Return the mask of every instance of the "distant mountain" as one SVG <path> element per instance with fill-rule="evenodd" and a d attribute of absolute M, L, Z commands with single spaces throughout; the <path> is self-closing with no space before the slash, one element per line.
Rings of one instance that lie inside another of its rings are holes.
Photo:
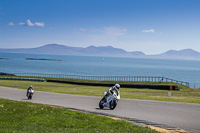
<path fill-rule="evenodd" d="M 99 46 L 101 47 L 90 46 L 85 48 L 79 47 L 71 47 L 63 45 L 55 44 L 48 44 L 43 46 L 35 48 L 30 48 L 12 49 L 0 49 L 0 52 L 15 53 L 22 53 L 39 54 L 47 54 L 72 55 L 76 55 L 93 56 L 102 56 L 119 57 L 129 57 L 145 56 L 145 54 L 141 52 L 135 51 L 137 52 L 128 52 L 122 49 L 111 47 L 113 46 Z"/>
<path fill-rule="evenodd" d="M 102 47 L 89 46 L 89 47 L 81 49 L 80 51 L 82 54 L 93 55 L 103 56 L 101 55 L 106 56 L 115 56 L 113 57 L 118 56 L 129 56 L 129 53 L 122 49 L 114 48 L 111 46 L 104 46 L 106 47 L 100 46 Z"/>
<path fill-rule="evenodd" d="M 63 45 L 55 44 L 48 44 L 43 46 L 35 48 L 28 48 L 8 49 L 0 49 L 0 52 L 13 53 L 21 53 L 40 54 L 47 54 L 66 55 L 72 55 L 91 56 L 99 56 L 118 57 L 124 57 L 143 58 L 148 58 L 167 59 L 179 59 L 196 60 L 200 60 L 200 53 L 194 50 L 190 49 L 185 49 L 178 51 L 174 50 L 170 50 L 164 53 L 155 55 L 146 55 L 142 52 L 140 51 L 128 52 L 124 50 L 119 48 L 115 48 L 111 46 L 102 46 L 98 47 L 94 46 L 90 46 L 85 48 L 79 47 L 72 47 Z"/>
<path fill-rule="evenodd" d="M 195 60 L 200 60 L 200 53 L 194 50 L 190 49 L 185 49 L 178 51 L 174 50 L 170 50 L 164 53 L 156 55 L 153 55 L 152 57 L 164 59 L 180 59 Z"/>
<path fill-rule="evenodd" d="M 170 50 L 162 54 L 163 55 L 168 55 L 166 56 L 171 55 L 185 56 L 200 56 L 200 53 L 194 50 L 190 49 L 185 49 L 178 51 L 174 50 Z"/>

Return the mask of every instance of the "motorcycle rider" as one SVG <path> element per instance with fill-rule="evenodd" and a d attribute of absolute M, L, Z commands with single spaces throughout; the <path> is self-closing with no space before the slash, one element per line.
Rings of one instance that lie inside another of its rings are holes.
<path fill-rule="evenodd" d="M 106 96 L 108 99 L 109 95 L 113 95 L 114 91 L 116 93 L 117 97 L 120 96 L 120 91 L 119 93 L 120 85 L 118 84 L 116 84 L 110 88 L 107 92 Z"/>
<path fill-rule="evenodd" d="M 29 90 L 31 90 L 32 89 L 33 91 L 33 86 L 32 85 L 28 87 L 30 88 L 27 89 L 27 97 L 28 95 Z"/>

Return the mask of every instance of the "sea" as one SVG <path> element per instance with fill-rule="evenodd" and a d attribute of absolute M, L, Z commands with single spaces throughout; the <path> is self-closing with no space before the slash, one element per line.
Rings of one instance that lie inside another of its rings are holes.
<path fill-rule="evenodd" d="M 200 88 L 200 60 L 179 60 L 157 59 L 131 58 L 113 57 L 82 56 L 60 55 L 33 54 L 11 53 L 0 53 L 0 72 L 7 73 L 33 73 L 56 74 L 76 75 L 93 76 L 150 76 L 171 78 L 171 79 L 188 82 L 190 83 L 190 87 L 195 88 Z M 27 60 L 27 58 L 32 58 L 31 60 Z M 39 60 L 44 59 L 46 60 Z"/>

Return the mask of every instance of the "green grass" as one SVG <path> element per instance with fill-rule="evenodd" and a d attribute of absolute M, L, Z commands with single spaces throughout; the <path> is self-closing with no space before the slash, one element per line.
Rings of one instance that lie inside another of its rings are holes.
<path fill-rule="evenodd" d="M 177 102 L 196 103 L 200 104 L 200 89 L 192 89 L 182 85 L 180 87 L 180 91 L 160 90 L 147 89 L 127 88 L 120 88 L 121 98 L 138 99 L 151 100 L 166 101 Z M 31 85 L 33 85 L 35 90 L 37 91 L 41 91 L 57 93 L 72 94 L 78 95 L 97 96 L 103 96 L 103 92 L 107 91 L 110 87 L 94 86 L 79 85 L 71 84 L 58 83 L 44 82 L 25 81 L 5 80 L 0 80 L 0 86 L 13 87 L 13 88 L 26 89 Z M 172 96 L 171 98 L 168 98 L 168 92 L 171 92 Z M 76 92 L 72 92 L 75 87 Z"/>
<path fill-rule="evenodd" d="M 21 102 L 8 100 L 0 98 L 0 132 L 59 132 L 80 133 L 78 132 L 87 133 L 101 132 L 105 133 L 107 132 L 124 133 L 128 132 L 129 133 L 154 133 L 155 131 L 150 129 L 146 127 L 141 127 L 127 122 L 123 120 L 114 120 L 110 118 L 105 117 L 92 114 L 78 112 L 69 110 L 65 108 L 52 107 L 43 105 L 26 102 Z"/>

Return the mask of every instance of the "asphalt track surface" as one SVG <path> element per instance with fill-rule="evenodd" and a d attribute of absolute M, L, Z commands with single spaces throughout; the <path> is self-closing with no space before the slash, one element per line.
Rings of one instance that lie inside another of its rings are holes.
<path fill-rule="evenodd" d="M 12 100 L 30 102 L 64 107 L 92 112 L 114 116 L 127 118 L 131 119 L 137 123 L 155 125 L 157 124 L 164 127 L 171 127 L 183 129 L 187 131 L 194 132 L 200 132 L 200 104 L 181 103 L 173 102 L 165 102 L 146 100 L 124 99 L 120 99 L 117 106 L 114 110 L 110 110 L 109 108 L 99 109 L 98 104 L 101 98 L 102 97 L 88 96 L 72 95 L 64 94 L 52 93 L 36 91 L 35 92 L 32 100 L 27 100 L 26 94 L 26 90 L 4 87 L 0 87 L 0 98 L 10 99 Z"/>

